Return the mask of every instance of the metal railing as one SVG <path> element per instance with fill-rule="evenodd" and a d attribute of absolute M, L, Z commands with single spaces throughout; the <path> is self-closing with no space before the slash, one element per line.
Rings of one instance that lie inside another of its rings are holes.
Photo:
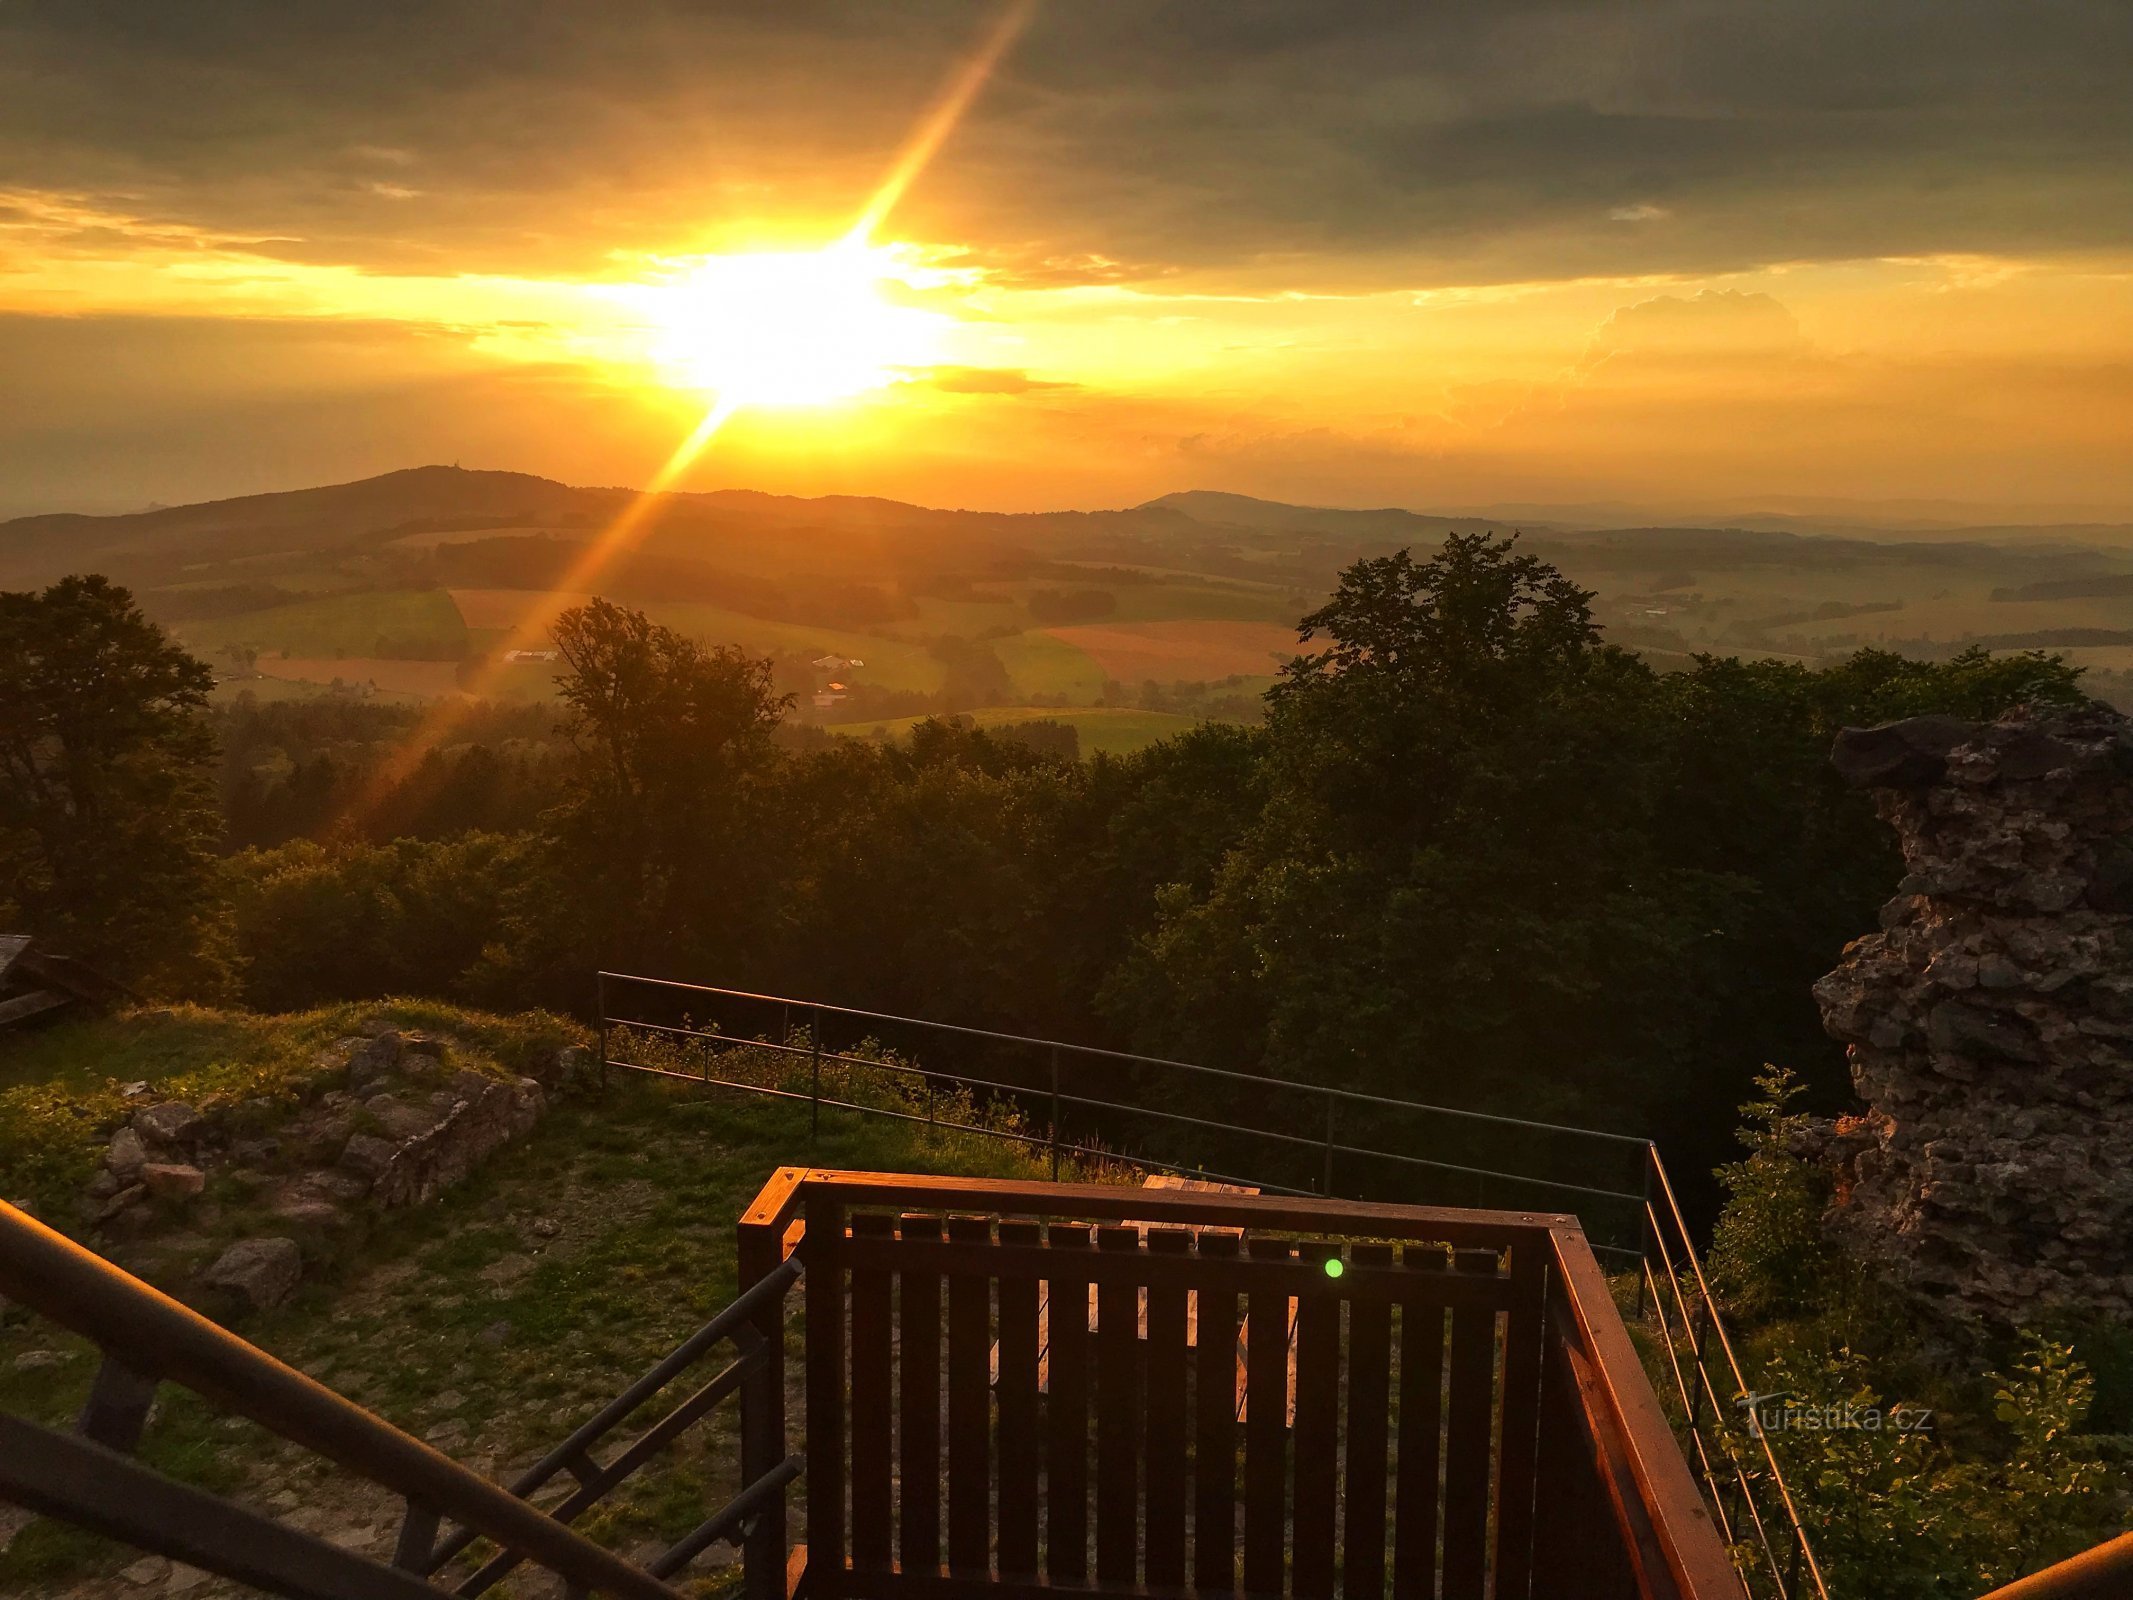
<path fill-rule="evenodd" d="M 782 1397 L 762 1394 L 782 1370 L 776 1350 L 784 1294 L 800 1271 L 796 1263 L 758 1277 L 750 1289 L 510 1489 L 501 1488 L 23 1213 L 0 1203 L 0 1293 L 97 1344 L 104 1357 L 73 1435 L 0 1413 L 0 1499 L 260 1589 L 301 1600 L 410 1600 L 439 1593 L 425 1578 L 483 1537 L 501 1552 L 455 1586 L 459 1595 L 478 1595 L 523 1561 L 559 1575 L 571 1594 L 682 1600 L 668 1580 L 717 1539 L 742 1542 L 800 1470 L 800 1457 L 765 1458 L 782 1435 Z M 393 1561 L 382 1563 L 202 1490 L 167 1479 L 134 1458 L 157 1389 L 172 1381 L 403 1497 L 405 1508 Z M 647 1565 L 635 1565 L 573 1531 L 568 1522 L 636 1471 L 684 1428 L 736 1390 L 743 1396 L 743 1488 L 733 1501 Z M 738 1344 L 741 1358 L 604 1466 L 590 1455 L 593 1444 L 722 1340 Z M 567 1469 L 581 1489 L 551 1514 L 524 1498 Z M 751 1595 L 783 1594 L 782 1571 L 765 1580 L 750 1567 Z M 460 1527 L 440 1544 L 437 1533 L 445 1517 Z"/>
<path fill-rule="evenodd" d="M 1659 1347 L 1664 1374 L 1672 1379 L 1677 1430 L 1750 1593 L 1782 1600 L 1828 1600 L 1829 1592 L 1770 1440 L 1757 1421 L 1749 1386 L 1663 1163 L 1654 1145 L 1648 1155 L 1647 1248 L 1639 1267 L 1638 1307 Z"/>
<path fill-rule="evenodd" d="M 1055 1178 L 1063 1161 L 1120 1161 L 1290 1195 L 1377 1197 L 1413 1203 L 1564 1209 L 1575 1203 L 1598 1251 L 1629 1263 L 1642 1257 L 1648 1141 L 1640 1137 L 1448 1107 L 1134 1053 L 794 998 L 603 971 L 598 975 L 599 1045 L 602 1066 L 715 1084 L 809 1105 L 812 1129 L 824 1108 L 919 1123 L 1047 1151 Z M 824 1069 L 883 1075 L 912 1083 L 924 1109 L 859 1101 L 841 1095 Z M 1043 1131 L 999 1122 L 963 1122 L 939 1111 L 940 1090 L 1012 1104 Z M 783 1058 L 806 1077 L 735 1077 L 712 1070 L 720 1058 L 735 1050 Z M 1181 1109 L 1207 1104 L 1217 1088 L 1261 1101 L 1279 1127 Z M 664 1043 L 671 1058 L 664 1063 L 616 1053 L 634 1043 Z M 1139 1091 L 1131 1098 L 1090 1092 L 1105 1076 Z M 1149 1124 L 1183 1136 L 1145 1153 Z M 1459 1153 L 1467 1159 L 1414 1154 L 1417 1145 Z M 951 1069 L 932 1064 L 948 1053 L 967 1062 Z M 1546 1173 L 1504 1164 L 1522 1155 Z M 1368 1142 L 1368 1132 L 1398 1136 Z"/>
<path fill-rule="evenodd" d="M 808 1105 L 812 1133 L 825 1109 L 923 1124 L 1048 1152 L 1055 1179 L 1063 1161 L 1121 1162 L 1284 1194 L 1430 1204 L 1527 1206 L 1573 1213 L 1619 1283 L 1634 1283 L 1634 1317 L 1645 1330 L 1680 1440 L 1750 1592 L 1758 1600 L 1828 1600 L 1828 1591 L 1778 1459 L 1742 1402 L 1750 1390 L 1656 1145 L 1640 1137 L 1452 1108 L 1155 1057 L 776 995 L 602 971 L 598 981 L 601 1067 L 690 1081 Z M 1178 1109 L 1207 1085 L 1229 1089 L 1225 1110 L 1292 1108 L 1283 1127 Z M 910 1085 L 910 1100 L 892 1105 L 854 1098 L 852 1073 Z M 1018 1116 L 965 1119 L 940 1112 L 942 1101 L 1012 1107 Z M 1133 1096 L 1089 1092 L 1106 1081 L 1123 1084 Z M 782 1071 L 742 1073 L 768 1059 Z"/>

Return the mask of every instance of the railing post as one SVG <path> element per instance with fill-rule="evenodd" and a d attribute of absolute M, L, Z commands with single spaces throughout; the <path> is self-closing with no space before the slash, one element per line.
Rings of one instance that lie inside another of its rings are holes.
<path fill-rule="evenodd" d="M 106 1353 L 93 1378 L 91 1389 L 77 1420 L 75 1432 L 97 1444 L 131 1455 L 138 1446 L 158 1385 L 158 1379 L 143 1374 Z"/>
<path fill-rule="evenodd" d="M 410 1498 L 406 1503 L 392 1564 L 401 1569 L 424 1574 L 428 1573 L 440 1519 L 436 1511 Z"/>
<path fill-rule="evenodd" d="M 1712 1312 L 1708 1305 L 1699 1305 L 1695 1317 L 1696 1328 L 1692 1358 L 1699 1381 L 1691 1386 L 1690 1403 L 1686 1425 L 1692 1430 L 1697 1427 L 1705 1390 L 1709 1383 L 1705 1363 Z M 1749 1420 L 1753 1423 L 1752 1407 Z M 1722 1419 L 1713 1419 L 1718 1421 L 1722 1429 Z"/>
<path fill-rule="evenodd" d="M 821 1009 L 817 1004 L 813 1009 L 810 1022 L 811 1055 L 810 1092 L 810 1137 L 811 1145 L 816 1141 L 819 1133 L 821 1052 Z"/>
<path fill-rule="evenodd" d="M 596 977 L 598 1024 L 598 1045 L 600 1069 L 600 1087 L 604 1094 L 608 1084 L 610 1044 L 609 1035 L 609 1011 L 607 991 L 607 976 L 603 969 Z"/>
<path fill-rule="evenodd" d="M 1049 1133 L 1051 1176 L 1053 1182 L 1058 1181 L 1060 1170 L 1059 1132 L 1060 1126 L 1060 1048 L 1055 1042 L 1050 1049 L 1050 1120 Z"/>
<path fill-rule="evenodd" d="M 1326 1198 L 1332 1198 L 1333 1173 L 1335 1150 L 1335 1118 L 1337 1101 L 1333 1092 L 1329 1089 L 1325 1095 L 1325 1129 L 1323 1174 L 1321 1193 Z"/>
<path fill-rule="evenodd" d="M 762 1363 L 743 1383 L 741 1391 L 741 1475 L 743 1483 L 755 1483 L 786 1459 L 785 1334 L 786 1297 L 782 1294 L 763 1305 L 753 1319 Z M 743 1545 L 745 1600 L 786 1600 L 788 1537 L 786 1496 L 782 1490 L 768 1499 L 748 1523 Z M 744 1221 L 738 1230 L 738 1287 L 743 1292 L 782 1265 L 785 1224 L 781 1217 L 761 1224 Z"/>
<path fill-rule="evenodd" d="M 1641 1319 L 1646 1311 L 1647 1283 L 1655 1283 L 1655 1275 L 1651 1269 L 1651 1258 L 1658 1244 L 1653 1185 L 1653 1167 L 1658 1158 L 1655 1143 L 1646 1142 L 1641 1172 L 1644 1206 L 1639 1225 L 1641 1248 L 1645 1271 L 1639 1274 L 1636 1313 Z"/>

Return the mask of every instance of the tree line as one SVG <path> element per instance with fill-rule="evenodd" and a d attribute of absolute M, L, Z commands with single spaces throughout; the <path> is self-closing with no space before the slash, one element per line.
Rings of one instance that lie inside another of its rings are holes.
<path fill-rule="evenodd" d="M 432 767 L 428 802 L 349 822 L 347 777 L 317 784 L 305 810 L 217 850 L 248 799 L 206 709 L 211 676 L 144 620 L 126 592 L 92 576 L 0 600 L 0 919 L 156 991 L 282 1008 L 389 992 L 583 1011 L 601 965 L 1173 1055 L 1257 1073 L 1655 1135 L 1696 1172 L 1717 1164 L 1756 1071 L 1772 1060 L 1794 1066 L 1826 1105 L 1846 1095 L 1841 1054 L 1820 1033 L 1808 987 L 1873 920 L 1902 873 L 1891 836 L 1826 763 L 1837 728 L 1932 711 L 1987 718 L 2022 700 L 2079 698 L 2076 670 L 2041 654 L 1920 662 L 1869 649 L 1830 669 L 1712 657 L 1664 674 L 1601 637 L 1586 592 L 1512 541 L 1477 534 L 1356 564 L 1299 628 L 1301 652 L 1267 697 L 1261 726 L 1207 724 L 1132 755 L 1078 761 L 937 719 L 894 746 L 781 733 L 788 705 L 767 662 L 687 638 L 607 599 L 566 612 L 555 635 L 566 664 L 556 732 L 510 744 L 511 717 Z"/>

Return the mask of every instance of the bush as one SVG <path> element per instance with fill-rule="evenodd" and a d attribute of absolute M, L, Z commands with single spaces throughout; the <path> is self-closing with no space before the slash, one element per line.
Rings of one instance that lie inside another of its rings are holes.
<path fill-rule="evenodd" d="M 1832 1593 L 1872 1595 L 1879 1600 L 1966 1600 L 2109 1538 L 2126 1515 L 2126 1485 L 2109 1465 L 2115 1443 L 2094 1430 L 2095 1375 L 2066 1338 L 2026 1331 L 2004 1341 L 2001 1359 L 1927 1305 L 1911 1302 L 1826 1223 L 1831 1174 L 1805 1154 L 1809 1120 L 1792 1109 L 1799 1089 L 1789 1072 L 1773 1068 L 1758 1080 L 1763 1095 L 1745 1107 L 1747 1157 L 1719 1173 L 1728 1197 L 1714 1232 L 1710 1275 L 1737 1334 L 1748 1382 L 1761 1395 L 1788 1400 L 1810 1418 L 1849 1410 L 1846 1425 L 1765 1426 Z M 2090 1349 L 2124 1351 L 2123 1334 L 2086 1321 L 2081 1336 Z M 1730 1441 L 1753 1476 L 1761 1453 L 1735 1433 Z"/>
<path fill-rule="evenodd" d="M 529 842 L 517 837 L 470 833 L 444 841 L 397 840 L 389 844 L 325 846 L 302 840 L 271 850 L 248 850 L 231 859 L 226 868 L 246 1003 L 263 1010 L 292 1010 L 329 1001 L 401 993 L 465 995 L 467 977 L 497 934 L 498 908 L 521 876 Z"/>

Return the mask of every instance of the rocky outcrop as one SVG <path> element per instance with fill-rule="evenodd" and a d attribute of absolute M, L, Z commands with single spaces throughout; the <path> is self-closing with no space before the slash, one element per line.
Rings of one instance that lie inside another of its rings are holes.
<path fill-rule="evenodd" d="M 83 1193 L 81 1220 L 106 1237 L 113 1256 L 144 1262 L 189 1240 L 193 1251 L 183 1279 L 238 1306 L 265 1307 L 292 1289 L 304 1259 L 378 1210 L 424 1204 L 467 1177 L 503 1146 L 531 1132 L 548 1105 L 548 1092 L 532 1078 L 476 1070 L 456 1060 L 453 1040 L 373 1024 L 322 1049 L 293 1097 L 150 1103 L 147 1083 L 124 1086 L 125 1097 L 143 1101 L 109 1136 L 102 1162 Z M 203 1272 L 199 1252 L 237 1224 L 258 1227 L 262 1219 L 271 1238 L 239 1239 Z M 560 1092 L 584 1075 L 582 1047 L 569 1047 L 542 1073 Z"/>
<path fill-rule="evenodd" d="M 1839 1221 L 1913 1287 L 1995 1322 L 2013 1323 L 2056 1301 L 2133 1315 L 2133 926 L 2133 723 L 2105 707 L 2017 713 L 1989 725 L 1936 716 L 1841 734 L 1832 759 L 1849 781 L 1872 791 L 1880 813 L 1897 831 L 1908 871 L 1874 934 L 1854 942 L 1816 991 L 1828 1032 L 1846 1044 L 1865 1118 L 1839 1127 Z"/>
<path fill-rule="evenodd" d="M 546 1106 L 542 1089 L 529 1079 L 499 1080 L 464 1070 L 419 1108 L 380 1094 L 366 1103 L 365 1109 L 382 1123 L 394 1141 L 390 1157 L 371 1174 L 373 1201 L 387 1207 L 422 1204 L 470 1174 L 490 1152 L 532 1130 Z"/>

